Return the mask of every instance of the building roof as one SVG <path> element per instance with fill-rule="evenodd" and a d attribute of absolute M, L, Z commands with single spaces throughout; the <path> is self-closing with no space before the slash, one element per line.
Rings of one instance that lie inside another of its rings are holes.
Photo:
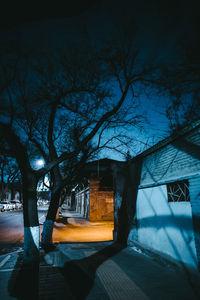
<path fill-rule="evenodd" d="M 187 134 L 195 129 L 196 129 L 200 127 L 200 120 L 196 120 L 198 121 L 193 122 L 189 125 L 181 128 L 176 132 L 172 134 L 166 138 L 162 140 L 156 144 L 131 159 L 132 162 L 136 160 L 144 157 L 166 146 L 171 143 L 178 138 Z"/>

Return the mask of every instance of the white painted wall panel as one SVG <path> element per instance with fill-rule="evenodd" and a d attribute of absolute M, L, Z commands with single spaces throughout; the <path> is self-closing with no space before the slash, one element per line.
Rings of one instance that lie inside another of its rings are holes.
<path fill-rule="evenodd" d="M 137 204 L 137 208 L 136 212 L 138 225 L 138 241 L 156 250 L 169 255 L 176 259 L 194 267 L 197 267 L 196 251 L 194 237 L 191 206 L 190 202 L 168 202 L 166 185 L 163 185 L 155 187 L 138 190 Z"/>

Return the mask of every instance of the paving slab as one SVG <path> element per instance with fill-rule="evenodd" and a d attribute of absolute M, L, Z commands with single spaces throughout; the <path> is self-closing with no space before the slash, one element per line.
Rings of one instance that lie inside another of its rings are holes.
<path fill-rule="evenodd" d="M 189 276 L 181 269 L 173 268 L 160 264 L 142 253 L 137 252 L 132 247 L 123 248 L 118 245 L 114 245 L 110 242 L 102 243 L 65 243 L 57 244 L 57 250 L 46 254 L 41 249 L 41 259 L 37 276 L 30 270 L 23 270 L 22 265 L 22 252 L 15 252 L 8 255 L 0 256 L 0 300 L 7 300 L 19 299 L 28 300 L 62 300 L 66 299 L 75 300 L 133 300 L 195 300 L 200 299 L 199 294 L 200 278 L 197 273 L 196 277 Z M 20 294 L 20 286 L 29 288 L 25 295 Z M 35 283 L 35 287 L 31 292 L 30 278 Z M 16 292 L 16 281 L 19 285 Z M 21 277 L 24 282 L 19 282 Z M 38 269 L 34 265 L 33 270 Z"/>

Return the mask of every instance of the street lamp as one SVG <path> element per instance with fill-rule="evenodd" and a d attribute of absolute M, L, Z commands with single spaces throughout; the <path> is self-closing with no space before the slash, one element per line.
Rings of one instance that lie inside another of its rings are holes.
<path fill-rule="evenodd" d="M 36 162 L 37 167 L 43 167 L 45 162 L 44 161 L 43 159 L 38 159 Z"/>

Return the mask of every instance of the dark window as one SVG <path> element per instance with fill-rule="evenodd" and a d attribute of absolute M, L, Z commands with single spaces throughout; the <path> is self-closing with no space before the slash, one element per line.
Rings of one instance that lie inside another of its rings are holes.
<path fill-rule="evenodd" d="M 190 201 L 189 188 L 189 184 L 187 180 L 183 180 L 185 181 L 175 182 L 167 184 L 167 190 L 168 198 L 168 202 L 175 202 Z"/>

